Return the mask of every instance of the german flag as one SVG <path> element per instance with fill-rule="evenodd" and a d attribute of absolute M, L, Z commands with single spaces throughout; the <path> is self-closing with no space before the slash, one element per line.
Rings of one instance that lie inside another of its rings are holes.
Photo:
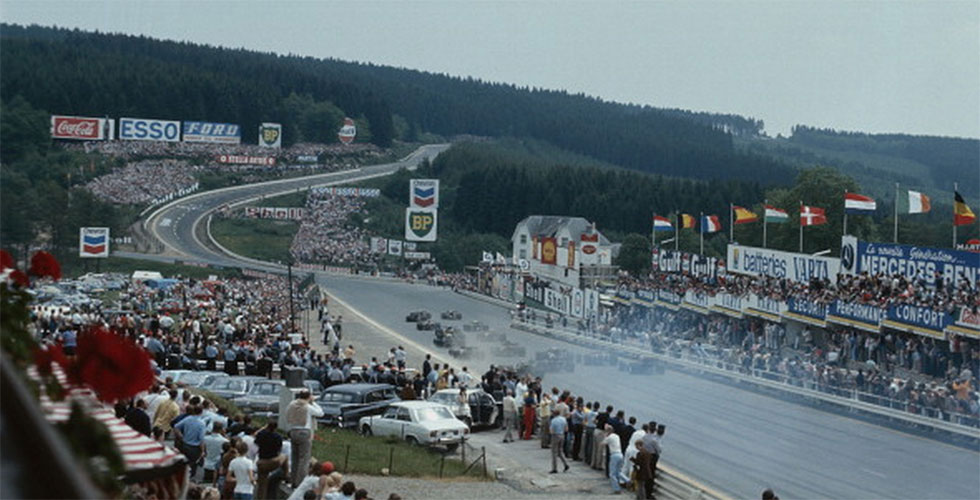
<path fill-rule="evenodd" d="M 959 226 L 973 224 L 976 220 L 976 216 L 965 202 L 963 198 L 959 193 L 954 191 L 955 196 L 954 201 L 954 220 L 953 222 L 954 226 Z"/>
<path fill-rule="evenodd" d="M 680 228 L 683 229 L 693 228 L 695 225 L 695 218 L 688 214 L 680 214 L 679 216 Z"/>

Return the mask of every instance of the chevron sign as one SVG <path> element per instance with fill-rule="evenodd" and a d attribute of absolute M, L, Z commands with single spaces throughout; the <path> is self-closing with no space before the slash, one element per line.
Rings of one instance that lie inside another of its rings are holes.
<path fill-rule="evenodd" d="M 85 258 L 103 258 L 109 256 L 109 228 L 105 227 L 80 227 L 79 256 Z"/>
<path fill-rule="evenodd" d="M 438 208 L 439 188 L 439 179 L 412 179 L 410 187 L 410 208 Z"/>

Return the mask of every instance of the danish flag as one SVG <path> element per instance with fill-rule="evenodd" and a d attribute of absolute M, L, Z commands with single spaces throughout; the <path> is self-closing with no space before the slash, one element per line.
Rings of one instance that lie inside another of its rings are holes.
<path fill-rule="evenodd" d="M 810 226 L 826 224 L 827 220 L 824 208 L 822 208 L 804 205 L 801 205 L 800 210 L 800 226 Z"/>

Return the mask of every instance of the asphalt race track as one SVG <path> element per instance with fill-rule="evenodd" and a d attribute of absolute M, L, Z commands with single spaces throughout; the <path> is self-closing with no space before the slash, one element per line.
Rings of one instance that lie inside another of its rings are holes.
<path fill-rule="evenodd" d="M 664 460 L 678 469 L 738 498 L 758 498 L 762 490 L 772 486 L 782 498 L 837 498 L 842 499 L 901 498 L 916 499 L 933 498 L 980 499 L 980 453 L 921 438 L 670 370 L 664 375 L 629 375 L 611 366 L 596 367 L 578 363 L 573 373 L 549 374 L 544 379 L 546 387 L 556 386 L 622 409 L 643 421 L 653 419 L 668 425 L 664 443 Z M 425 309 L 436 315 L 445 309 L 461 310 L 464 320 L 445 324 L 460 324 L 478 319 L 526 346 L 531 359 L 536 351 L 554 347 L 565 347 L 582 354 L 584 349 L 509 328 L 509 316 L 502 308 L 436 287 L 340 277 L 321 277 L 320 286 L 383 325 L 448 357 L 447 350 L 432 345 L 432 331 L 418 331 L 403 319 L 410 310 Z M 461 362 L 480 374 L 490 362 L 510 365 L 517 358 L 492 360 Z M 413 366 L 422 360 L 409 360 Z"/>
<path fill-rule="evenodd" d="M 664 446 L 664 461 L 720 490 L 741 498 L 758 498 L 765 487 L 773 487 L 782 498 L 838 498 L 843 499 L 914 498 L 980 499 L 980 450 L 973 451 L 910 435 L 670 370 L 664 375 L 629 375 L 611 367 L 597 367 L 578 364 L 574 373 L 546 376 L 545 383 L 621 408 L 643 420 L 654 419 L 668 426 Z M 526 345 L 529 357 L 548 347 L 565 347 L 582 354 L 584 350 L 557 341 L 509 329 L 509 317 L 502 308 L 434 287 L 363 279 L 320 276 L 321 285 L 345 302 L 404 336 L 445 355 L 446 350 L 432 345 L 432 332 L 419 332 L 403 318 L 412 309 L 427 309 L 435 315 L 449 308 L 463 312 L 463 322 L 480 320 Z M 193 195 L 167 205 L 153 214 L 146 226 L 168 245 L 169 253 L 216 265 L 252 267 L 282 272 L 281 266 L 251 265 L 212 251 L 194 237 L 194 225 L 214 208 L 243 199 L 334 182 L 354 181 L 366 176 L 381 175 L 415 165 L 424 157 L 433 157 L 449 145 L 425 146 L 400 162 L 344 172 L 232 188 Z M 474 373 L 482 372 L 490 360 L 466 362 Z M 502 359 L 501 364 L 511 364 L 517 359 Z"/>

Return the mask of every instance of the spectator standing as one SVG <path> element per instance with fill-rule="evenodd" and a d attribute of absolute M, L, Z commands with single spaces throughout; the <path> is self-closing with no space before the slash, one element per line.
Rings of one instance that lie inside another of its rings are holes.
<path fill-rule="evenodd" d="M 291 483 L 294 488 L 301 482 L 303 473 L 306 469 L 310 461 L 312 441 L 312 434 L 315 427 L 315 418 L 323 416 L 324 412 L 312 399 L 310 391 L 305 389 L 299 393 L 294 401 L 286 409 L 286 420 L 290 427 L 289 434 L 292 452 L 291 461 Z"/>
<path fill-rule="evenodd" d="M 255 477 L 254 471 L 255 467 L 253 462 L 246 456 L 248 452 L 248 445 L 243 442 L 238 442 L 236 448 L 237 456 L 230 461 L 226 481 L 234 481 L 233 500 L 252 500 L 254 491 Z"/>
<path fill-rule="evenodd" d="M 608 475 L 613 492 L 617 494 L 622 491 L 620 472 L 623 458 L 619 435 L 615 431 L 612 425 L 606 423 L 605 430 L 605 437 L 601 444 L 607 448 L 609 457 L 608 470 Z"/>
<path fill-rule="evenodd" d="M 204 439 L 204 482 L 210 482 L 217 485 L 217 472 L 220 468 L 222 451 L 225 444 L 230 442 L 224 434 L 224 424 L 221 422 L 213 422 L 211 431 Z"/>
<path fill-rule="evenodd" d="M 204 453 L 204 439 L 206 432 L 206 425 L 200 417 L 202 410 L 200 406 L 196 405 L 190 405 L 187 416 L 174 426 L 175 440 L 181 441 L 181 450 L 187 459 L 190 465 L 190 474 L 192 478 L 194 477 L 198 466 Z"/>
<path fill-rule="evenodd" d="M 506 394 L 502 401 L 503 419 L 503 424 L 505 431 L 503 442 L 513 442 L 514 438 L 512 432 L 516 428 L 517 416 L 517 408 L 516 401 L 514 397 L 513 391 L 508 389 Z"/>
<path fill-rule="evenodd" d="M 277 431 L 277 421 L 270 421 L 265 427 L 256 434 L 255 440 L 258 450 L 256 465 L 257 478 L 256 482 L 255 499 L 262 500 L 276 497 L 269 495 L 270 476 L 277 473 L 277 477 L 288 477 L 287 457 L 282 452 L 283 438 Z"/>
<path fill-rule="evenodd" d="M 551 420 L 549 428 L 550 432 L 551 444 L 552 468 L 550 473 L 557 473 L 557 460 L 560 459 L 564 466 L 565 473 L 569 470 L 569 466 L 564 455 L 565 434 L 568 428 L 567 420 L 561 413 L 557 413 Z"/>

